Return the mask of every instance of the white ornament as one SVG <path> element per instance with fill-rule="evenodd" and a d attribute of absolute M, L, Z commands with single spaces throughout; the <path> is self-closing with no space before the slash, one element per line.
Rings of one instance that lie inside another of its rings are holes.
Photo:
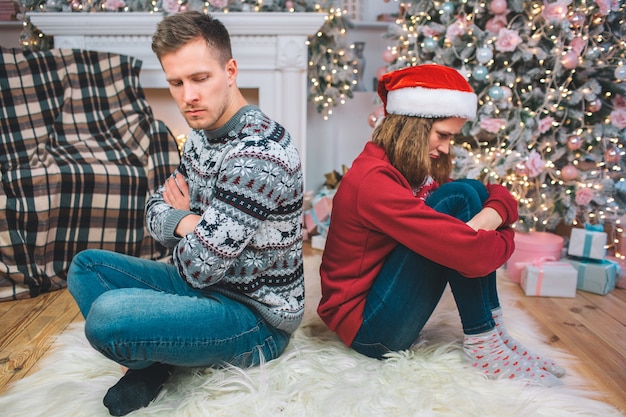
<path fill-rule="evenodd" d="M 493 57 L 493 52 L 491 48 L 491 47 L 484 46 L 479 48 L 478 48 L 476 52 L 476 58 L 480 63 L 484 64 L 490 61 Z"/>

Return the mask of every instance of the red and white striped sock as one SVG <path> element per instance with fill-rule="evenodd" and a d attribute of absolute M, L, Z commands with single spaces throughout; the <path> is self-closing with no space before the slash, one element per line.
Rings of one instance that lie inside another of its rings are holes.
<path fill-rule="evenodd" d="M 509 335 L 504 326 L 502 316 L 502 309 L 499 307 L 491 311 L 496 324 L 496 328 L 501 338 L 507 346 L 514 352 L 515 352 L 528 361 L 560 378 L 565 375 L 566 370 L 551 359 L 543 357 L 531 351 Z"/>
<path fill-rule="evenodd" d="M 528 380 L 549 387 L 562 384 L 560 380 L 550 373 L 541 369 L 534 364 L 527 361 L 507 347 L 495 328 L 487 332 L 474 335 L 464 335 L 463 350 L 465 359 L 474 367 L 480 370 L 490 378 L 497 379 L 501 378 L 520 379 Z"/>

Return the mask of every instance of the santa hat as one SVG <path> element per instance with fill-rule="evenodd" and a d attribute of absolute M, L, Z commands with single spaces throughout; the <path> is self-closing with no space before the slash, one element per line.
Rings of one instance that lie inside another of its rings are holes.
<path fill-rule="evenodd" d="M 405 68 L 387 73 L 380 77 L 378 84 L 378 93 L 383 102 L 386 114 L 396 114 L 428 118 L 451 117 L 460 117 L 468 119 L 475 119 L 477 107 L 477 97 L 472 88 L 467 81 L 456 69 L 436 64 L 424 64 Z"/>

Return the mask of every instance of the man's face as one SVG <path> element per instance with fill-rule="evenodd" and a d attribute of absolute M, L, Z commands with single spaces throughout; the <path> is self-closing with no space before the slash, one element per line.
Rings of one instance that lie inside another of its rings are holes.
<path fill-rule="evenodd" d="M 170 92 L 187 122 L 191 128 L 211 130 L 218 128 L 224 125 L 236 111 L 230 111 L 236 87 L 237 66 L 233 58 L 224 65 L 221 64 L 217 51 L 210 47 L 204 39 L 199 38 L 189 42 L 175 52 L 161 56 L 161 62 L 169 87 Z"/>

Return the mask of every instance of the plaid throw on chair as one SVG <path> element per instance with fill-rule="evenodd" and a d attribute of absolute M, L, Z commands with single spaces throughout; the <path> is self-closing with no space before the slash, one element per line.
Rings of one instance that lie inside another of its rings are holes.
<path fill-rule="evenodd" d="M 167 251 L 150 237 L 144 227 L 144 207 L 147 198 L 175 168 L 180 160 L 175 140 L 164 124 L 155 119 L 139 84 L 140 61 L 132 57 L 100 52 L 58 49 L 42 52 L 33 52 L 2 48 L 0 60 L 0 171 L 3 179 L 0 194 L 0 300 L 24 298 L 65 287 L 67 270 L 74 255 L 85 248 L 100 248 L 147 258 L 164 257 Z"/>

